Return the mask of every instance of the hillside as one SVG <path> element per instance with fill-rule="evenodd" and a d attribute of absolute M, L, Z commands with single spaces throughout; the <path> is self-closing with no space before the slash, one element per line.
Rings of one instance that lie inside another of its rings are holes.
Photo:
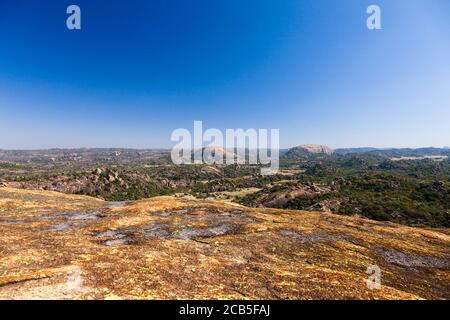
<path fill-rule="evenodd" d="M 68 195 L 54 192 L 0 188 L 0 298 L 27 299 L 196 299 L 204 298 L 245 299 L 450 299 L 450 236 L 447 229 L 412 228 L 387 222 L 378 222 L 356 217 L 346 217 L 324 213 L 244 207 L 236 204 L 187 198 L 161 197 L 126 203 L 112 203 L 84 196 Z M 365 281 L 368 276 L 365 271 L 372 265 L 378 265 L 382 272 L 382 287 L 378 290 L 368 290 Z"/>
<path fill-rule="evenodd" d="M 287 152 L 283 154 L 282 158 L 285 159 L 292 160 L 303 159 L 312 155 L 324 155 L 328 156 L 332 154 L 333 150 L 327 146 L 310 144 L 305 144 L 289 149 Z"/>
<path fill-rule="evenodd" d="M 450 227 L 450 160 L 446 155 L 409 154 L 407 150 L 402 156 L 388 152 L 392 156 L 367 153 L 331 154 L 315 153 L 302 149 L 303 155 L 290 150 L 292 159 L 286 158 L 284 153 L 280 160 L 280 169 L 277 175 L 261 177 L 261 167 L 256 165 L 173 165 L 163 151 L 152 151 L 120 149 L 89 149 L 67 150 L 56 149 L 36 151 L 0 151 L 0 186 L 23 189 L 56 191 L 68 194 L 80 194 L 110 201 L 132 201 L 150 197 L 182 194 L 204 199 L 229 200 L 246 206 L 333 212 L 338 214 L 363 216 L 380 221 L 387 221 L 419 227 Z"/>

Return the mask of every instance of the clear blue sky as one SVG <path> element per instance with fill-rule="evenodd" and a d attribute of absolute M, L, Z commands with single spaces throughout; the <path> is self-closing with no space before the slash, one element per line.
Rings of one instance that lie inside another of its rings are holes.
<path fill-rule="evenodd" d="M 450 0 L 270 0 L 129 0 L 125 1 L 89 0 L 16 0 L 0 2 L 0 148 L 103 147 L 171 147 L 170 134 L 175 128 L 192 128 L 194 120 L 202 120 L 206 128 L 279 128 L 283 148 L 306 143 L 325 144 L 334 147 L 374 146 L 381 147 L 450 146 Z M 383 31 L 369 31 L 366 27 L 366 7 L 373 3 L 381 6 Z M 71 4 L 80 5 L 82 12 L 82 31 L 66 30 L 66 7 Z"/>

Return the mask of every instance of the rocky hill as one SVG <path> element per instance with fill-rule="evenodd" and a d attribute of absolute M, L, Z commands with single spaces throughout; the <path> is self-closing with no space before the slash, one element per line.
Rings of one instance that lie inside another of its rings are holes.
<path fill-rule="evenodd" d="M 324 213 L 244 207 L 239 205 L 215 201 L 204 201 L 173 197 L 159 197 L 128 203 L 114 203 L 84 196 L 68 195 L 54 192 L 0 188 L 0 299 L 298 299 L 450 299 L 450 237 L 448 229 L 429 229 L 408 227 L 387 222 L 378 222 L 356 217 L 346 217 Z M 366 284 L 368 268 L 375 265 L 381 269 L 381 289 L 369 289 Z"/>
<path fill-rule="evenodd" d="M 299 158 L 301 159 L 305 157 L 307 157 L 311 155 L 331 155 L 333 152 L 333 150 L 327 146 L 311 144 L 305 144 L 289 149 L 283 156 L 284 159 L 295 160 Z"/>

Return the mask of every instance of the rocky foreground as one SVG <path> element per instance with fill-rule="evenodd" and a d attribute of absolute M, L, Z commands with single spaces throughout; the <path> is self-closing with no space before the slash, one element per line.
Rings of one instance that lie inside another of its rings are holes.
<path fill-rule="evenodd" d="M 0 299 L 422 299 L 450 299 L 450 233 L 448 229 L 423 229 L 373 221 L 355 217 L 345 217 L 323 213 L 253 208 L 215 201 L 203 201 L 172 197 L 160 197 L 129 203 L 111 203 L 88 197 L 49 192 L 0 188 Z M 367 268 L 375 264 L 381 268 L 381 288 L 371 290 L 366 286 Z"/>

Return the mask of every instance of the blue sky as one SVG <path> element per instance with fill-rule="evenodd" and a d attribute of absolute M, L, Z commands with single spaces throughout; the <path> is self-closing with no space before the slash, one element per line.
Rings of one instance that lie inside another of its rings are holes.
<path fill-rule="evenodd" d="M 171 147 L 170 134 L 176 128 L 192 128 L 194 120 L 202 120 L 205 128 L 280 128 L 281 147 L 287 147 L 305 143 L 315 143 L 338 147 L 372 146 L 379 147 L 450 146 L 450 2 L 446 0 L 270 0 L 130 0 L 126 1 L 86 0 L 56 1 L 50 0 L 0 1 L 0 149 L 19 149 L 63 147 L 128 147 L 132 148 Z M 366 28 L 366 7 L 374 2 L 382 9 L 382 30 L 370 31 Z M 70 31 L 66 28 L 66 7 L 71 4 L 80 5 L 82 13 L 82 30 Z"/>

